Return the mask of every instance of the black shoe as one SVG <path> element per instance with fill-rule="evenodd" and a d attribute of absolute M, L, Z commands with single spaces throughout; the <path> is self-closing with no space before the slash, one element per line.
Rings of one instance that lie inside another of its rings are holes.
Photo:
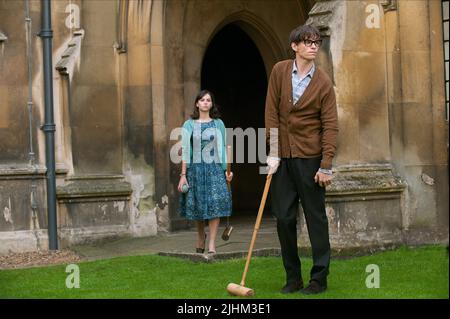
<path fill-rule="evenodd" d="M 197 253 L 203 254 L 205 250 L 204 248 L 198 248 L 197 246 L 196 250 L 196 254 Z M 204 247 L 206 245 L 206 241 L 207 235 L 205 233 L 204 245 L 203 243 Z"/>
<path fill-rule="evenodd" d="M 293 293 L 303 289 L 303 282 L 301 279 L 300 281 L 289 283 L 288 283 L 282 288 L 280 292 L 284 294 Z"/>
<path fill-rule="evenodd" d="M 301 290 L 301 293 L 308 295 L 323 293 L 327 288 L 326 286 L 320 285 L 318 281 L 314 280 L 311 280 L 308 286 L 305 288 Z"/>

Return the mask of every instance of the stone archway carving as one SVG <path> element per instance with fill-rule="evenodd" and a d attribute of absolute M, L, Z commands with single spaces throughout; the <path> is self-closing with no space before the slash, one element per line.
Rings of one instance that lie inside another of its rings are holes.
<path fill-rule="evenodd" d="M 246 32 L 256 45 L 263 59 L 267 76 L 269 76 L 271 69 L 275 63 L 288 57 L 288 51 L 282 47 L 283 45 L 270 26 L 266 24 L 263 20 L 256 15 L 246 10 L 242 10 L 226 16 L 220 21 L 216 22 L 216 27 L 211 31 L 191 28 L 185 36 L 185 38 L 189 38 L 189 33 L 196 34 L 197 41 L 184 41 L 184 57 L 183 70 L 185 87 L 184 92 L 185 101 L 192 101 L 200 88 L 200 79 L 202 62 L 206 50 L 210 42 L 218 32 L 225 26 L 232 23 L 239 26 L 245 32 Z M 191 105 L 187 103 L 185 112 L 189 113 L 191 110 Z"/>
<path fill-rule="evenodd" d="M 220 23 L 212 33 L 207 42 L 207 47 L 216 34 L 225 26 L 232 23 L 238 26 L 249 35 L 259 50 L 264 62 L 267 74 L 269 75 L 273 64 L 287 57 L 288 53 L 283 47 L 285 47 L 274 33 L 272 28 L 256 15 L 248 11 L 243 10 L 229 16 Z"/>

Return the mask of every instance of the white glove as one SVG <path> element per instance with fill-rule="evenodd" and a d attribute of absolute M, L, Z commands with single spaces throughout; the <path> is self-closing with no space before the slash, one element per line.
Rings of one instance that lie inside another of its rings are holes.
<path fill-rule="evenodd" d="M 268 174 L 275 174 L 280 163 L 280 158 L 276 157 L 268 156 L 267 159 L 268 170 Z"/>

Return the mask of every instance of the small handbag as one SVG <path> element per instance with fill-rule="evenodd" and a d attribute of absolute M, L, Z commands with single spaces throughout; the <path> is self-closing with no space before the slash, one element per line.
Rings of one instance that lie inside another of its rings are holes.
<path fill-rule="evenodd" d="M 189 190 L 189 188 L 187 184 L 183 184 L 181 188 L 181 192 L 183 193 L 187 193 Z"/>
<path fill-rule="evenodd" d="M 227 225 L 222 235 L 222 238 L 224 241 L 228 241 L 231 234 L 233 230 L 233 225 L 232 227 L 229 223 L 229 217 L 227 217 Z"/>

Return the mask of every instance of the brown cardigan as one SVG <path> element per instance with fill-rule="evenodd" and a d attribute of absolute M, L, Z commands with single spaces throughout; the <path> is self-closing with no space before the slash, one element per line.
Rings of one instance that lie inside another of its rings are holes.
<path fill-rule="evenodd" d="M 321 168 L 331 169 L 332 161 L 336 151 L 336 142 L 338 129 L 336 99 L 333 85 L 328 75 L 316 66 L 314 74 L 304 93 L 296 104 L 292 104 L 292 80 L 293 60 L 283 60 L 274 66 L 270 76 L 265 108 L 265 123 L 267 135 L 270 140 L 270 150 L 269 155 L 284 158 L 312 158 L 322 156 Z M 270 128 L 278 128 L 278 137 L 274 135 L 270 136 Z M 278 153 L 275 147 L 278 141 Z"/>

